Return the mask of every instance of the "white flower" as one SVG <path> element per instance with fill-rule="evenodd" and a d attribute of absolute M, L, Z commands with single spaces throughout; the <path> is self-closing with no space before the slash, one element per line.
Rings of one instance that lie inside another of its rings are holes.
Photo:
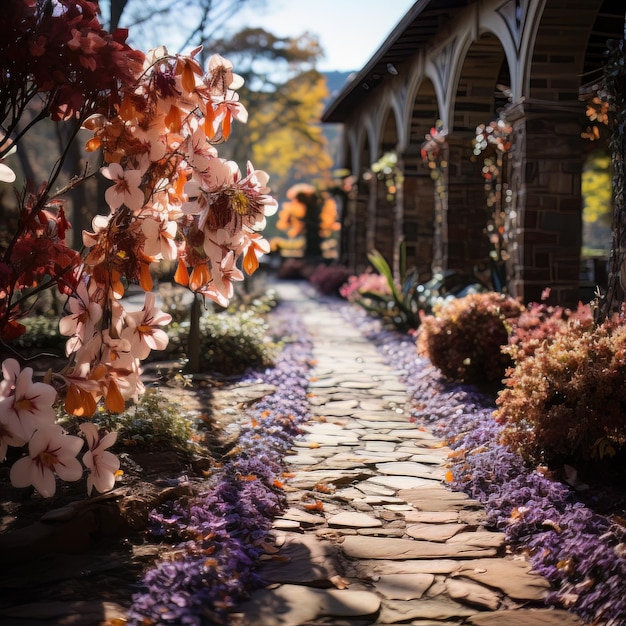
<path fill-rule="evenodd" d="M 117 433 L 115 432 L 101 434 L 96 426 L 92 423 L 87 422 L 80 425 L 80 429 L 84 435 L 89 449 L 83 456 L 83 463 L 90 472 L 87 479 L 87 492 L 90 496 L 93 488 L 102 493 L 111 490 L 114 486 L 116 474 L 120 466 L 120 462 L 117 457 L 106 449 L 114 444 L 117 438 Z"/>
<path fill-rule="evenodd" d="M 33 485 L 42 497 L 51 497 L 56 492 L 56 485 L 55 474 L 64 481 L 74 481 L 81 478 L 83 469 L 76 457 L 84 444 L 81 438 L 65 434 L 62 428 L 57 425 L 47 425 L 37 430 L 29 441 L 29 454 L 15 462 L 10 471 L 10 478 L 13 486 L 21 488 Z"/>

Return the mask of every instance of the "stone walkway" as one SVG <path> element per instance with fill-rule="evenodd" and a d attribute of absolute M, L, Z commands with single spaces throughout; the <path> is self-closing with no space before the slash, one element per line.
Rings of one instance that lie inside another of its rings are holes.
<path fill-rule="evenodd" d="M 271 585 L 254 593 L 233 618 L 233 626 L 363 625 L 408 624 L 423 626 L 470 624 L 474 626 L 550 626 L 579 625 L 583 622 L 566 611 L 545 609 L 542 602 L 549 588 L 546 580 L 532 572 L 525 560 L 508 555 L 503 534 L 483 529 L 484 514 L 479 503 L 462 494 L 449 491 L 445 486 L 446 462 L 450 450 L 432 435 L 409 421 L 406 390 L 395 372 L 383 363 L 374 346 L 338 314 L 309 298 L 296 285 L 278 285 L 282 299 L 290 300 L 297 308 L 314 343 L 316 365 L 309 385 L 313 416 L 287 457 L 289 478 L 284 482 L 290 506 L 274 524 L 275 552 L 268 554 L 260 573 Z"/>

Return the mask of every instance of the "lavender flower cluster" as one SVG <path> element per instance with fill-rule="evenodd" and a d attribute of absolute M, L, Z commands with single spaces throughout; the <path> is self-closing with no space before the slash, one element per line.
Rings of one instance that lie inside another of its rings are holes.
<path fill-rule="evenodd" d="M 299 425 L 308 418 L 309 408 L 306 394 L 312 355 L 311 344 L 303 335 L 297 317 L 288 306 L 281 304 L 271 314 L 276 333 L 283 337 L 297 336 L 298 341 L 287 343 L 274 367 L 260 374 L 248 375 L 249 379 L 275 386 L 276 391 L 247 410 L 235 454 L 208 480 L 202 493 L 190 501 L 177 501 L 167 510 L 154 511 L 152 517 L 157 533 L 179 542 L 174 558 L 161 561 L 145 575 L 141 591 L 135 595 L 128 616 L 128 625 L 167 624 L 202 626 L 228 624 L 228 613 L 253 590 L 263 584 L 254 571 L 274 518 L 285 506 L 284 494 L 280 488 L 280 477 L 283 471 L 282 460 L 299 430 Z"/>
<path fill-rule="evenodd" d="M 551 582 L 554 590 L 548 598 L 548 603 L 568 608 L 590 623 L 608 626 L 624 626 L 626 622 L 626 596 L 623 591 L 626 578 L 626 532 L 608 518 L 594 513 L 577 500 L 572 489 L 537 470 L 525 466 L 520 457 L 498 443 L 501 426 L 493 420 L 494 400 L 471 387 L 447 382 L 428 360 L 417 356 L 414 338 L 381 329 L 377 322 L 350 307 L 348 319 L 355 320 L 394 368 L 401 372 L 412 399 L 412 417 L 416 422 L 427 425 L 457 452 L 452 463 L 454 480 L 451 486 L 484 503 L 488 525 L 504 532 L 510 545 L 527 555 L 534 569 Z"/>

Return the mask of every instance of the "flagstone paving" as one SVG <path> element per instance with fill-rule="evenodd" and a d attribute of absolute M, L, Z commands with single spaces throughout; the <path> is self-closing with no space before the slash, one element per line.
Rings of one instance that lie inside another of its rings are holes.
<path fill-rule="evenodd" d="M 564 626 L 584 623 L 567 611 L 548 609 L 543 602 L 550 585 L 521 558 L 508 554 L 503 534 L 485 529 L 482 506 L 464 494 L 451 492 L 445 485 L 447 449 L 435 436 L 410 422 L 405 388 L 397 373 L 385 364 L 373 346 L 337 312 L 325 307 L 294 285 L 279 285 L 282 299 L 289 299 L 297 308 L 314 343 L 315 366 L 309 385 L 312 416 L 286 458 L 289 478 L 284 481 L 289 507 L 274 524 L 274 546 L 261 566 L 260 574 L 270 584 L 254 593 L 232 616 L 234 626 L 292 626 L 413 624 L 417 626 Z"/>

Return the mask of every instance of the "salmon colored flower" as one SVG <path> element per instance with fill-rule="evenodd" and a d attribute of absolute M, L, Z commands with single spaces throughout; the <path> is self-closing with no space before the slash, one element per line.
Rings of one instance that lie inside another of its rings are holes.
<path fill-rule="evenodd" d="M 235 264 L 235 254 L 231 251 L 223 258 L 220 264 L 219 271 L 214 271 L 213 276 L 215 289 L 226 299 L 229 300 L 232 298 L 234 291 L 233 281 L 240 281 L 244 278 L 243 274 Z"/>
<path fill-rule="evenodd" d="M 113 454 L 105 449 L 113 446 L 117 438 L 117 432 L 103 433 L 92 423 L 87 422 L 79 425 L 89 447 L 82 459 L 84 465 L 89 471 L 87 482 L 88 495 L 90 495 L 94 487 L 100 494 L 109 491 L 114 487 L 116 474 L 120 466 L 120 460 Z"/>
<path fill-rule="evenodd" d="M 167 333 L 160 327 L 169 324 L 172 319 L 170 315 L 162 311 L 155 306 L 156 296 L 153 292 L 145 293 L 145 302 L 141 311 L 127 313 L 125 320 L 128 326 L 122 334 L 122 338 L 127 339 L 130 344 L 130 352 L 133 356 L 142 360 L 146 358 L 151 350 L 162 350 L 167 346 L 169 339 Z"/>
<path fill-rule="evenodd" d="M 117 163 L 111 163 L 108 167 L 104 167 L 101 171 L 104 176 L 115 183 L 113 186 L 108 188 L 105 193 L 105 199 L 112 211 L 119 209 L 123 204 L 130 209 L 138 212 L 142 207 L 144 203 L 144 193 L 139 187 L 141 182 L 142 174 L 140 170 L 125 170 Z"/>
<path fill-rule="evenodd" d="M 80 283 L 74 295 L 69 300 L 70 314 L 61 318 L 59 322 L 59 330 L 62 335 L 72 337 L 66 344 L 66 354 L 68 355 L 77 350 L 85 341 L 89 341 L 94 334 L 96 325 L 100 320 L 102 316 L 102 306 L 96 302 L 91 301 L 87 287 L 84 283 Z"/>
<path fill-rule="evenodd" d="M 56 413 L 53 406 L 56 396 L 56 390 L 48 384 L 32 381 L 33 369 L 28 366 L 15 375 L 16 369 L 20 367 L 14 359 L 9 359 L 3 363 L 3 375 L 6 371 L 14 380 L 9 393 L 0 399 L 0 412 L 8 430 L 16 436 L 28 441 L 37 429 L 55 422 L 56 418 Z M 2 393 L 6 393 L 7 385 L 6 381 Z"/>
<path fill-rule="evenodd" d="M 82 477 L 83 469 L 76 457 L 83 446 L 83 442 L 81 438 L 65 434 L 60 426 L 54 424 L 42 427 L 35 432 L 29 442 L 29 454 L 15 462 L 10 471 L 10 478 L 12 485 L 18 488 L 23 488 L 31 485 L 35 487 L 42 497 L 52 497 L 56 490 L 55 474 L 65 481 L 76 481 Z"/>

